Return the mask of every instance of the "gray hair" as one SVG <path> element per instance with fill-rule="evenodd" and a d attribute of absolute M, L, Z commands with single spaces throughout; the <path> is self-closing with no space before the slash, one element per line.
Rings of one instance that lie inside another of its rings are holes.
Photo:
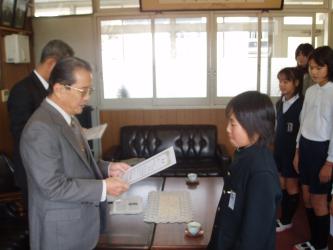
<path fill-rule="evenodd" d="M 61 40 L 52 40 L 48 42 L 43 49 L 41 54 L 40 63 L 46 62 L 44 61 L 49 58 L 53 58 L 57 61 L 65 57 L 72 56 L 74 56 L 74 50 L 66 43 Z"/>

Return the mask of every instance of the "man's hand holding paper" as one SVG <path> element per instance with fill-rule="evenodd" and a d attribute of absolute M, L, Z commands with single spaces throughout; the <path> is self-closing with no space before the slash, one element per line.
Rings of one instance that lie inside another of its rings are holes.
<path fill-rule="evenodd" d="M 106 182 L 106 184 L 107 194 L 113 196 L 118 196 L 123 193 L 127 191 L 129 187 L 129 184 L 121 178 L 119 177 L 110 177 L 105 180 Z"/>
<path fill-rule="evenodd" d="M 108 175 L 111 177 L 121 177 L 130 167 L 127 163 L 121 162 L 111 162 L 109 165 L 108 170 L 109 168 Z"/>
<path fill-rule="evenodd" d="M 106 179 L 106 188 L 107 194 L 113 196 L 117 196 L 128 190 L 129 186 L 129 185 L 126 181 L 121 178 L 125 172 L 131 167 L 127 164 L 122 162 L 111 162 L 108 168 L 108 172 L 109 178 Z"/>
<path fill-rule="evenodd" d="M 129 186 L 130 185 L 165 169 L 175 164 L 176 163 L 176 159 L 173 147 L 169 147 L 169 148 L 149 158 L 144 161 L 139 163 L 132 167 L 129 167 L 128 163 L 120 162 L 114 163 L 110 163 L 109 170 L 109 174 L 110 178 L 106 179 L 107 189 L 107 194 L 114 197 L 119 195 L 128 190 Z"/>

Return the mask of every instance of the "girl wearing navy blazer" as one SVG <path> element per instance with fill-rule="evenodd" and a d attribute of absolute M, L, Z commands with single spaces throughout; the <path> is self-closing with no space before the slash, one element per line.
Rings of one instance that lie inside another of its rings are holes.
<path fill-rule="evenodd" d="M 300 124 L 300 113 L 303 105 L 302 86 L 302 73 L 297 67 L 287 67 L 280 70 L 277 76 L 281 93 L 281 97 L 276 105 L 277 122 L 276 125 L 276 134 L 274 148 L 274 155 L 280 175 L 280 183 L 282 190 L 281 213 L 280 219 L 277 219 L 276 231 L 281 232 L 292 227 L 292 219 L 297 209 L 299 201 L 299 186 L 298 175 L 293 166 L 293 160 L 296 148 L 296 139 Z"/>

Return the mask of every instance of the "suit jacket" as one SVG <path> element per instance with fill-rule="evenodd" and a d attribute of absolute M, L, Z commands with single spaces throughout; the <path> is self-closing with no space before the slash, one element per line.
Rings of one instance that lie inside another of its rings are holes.
<path fill-rule="evenodd" d="M 107 210 L 104 202 L 100 202 L 103 186 L 101 179 L 107 175 L 108 162 L 101 161 L 98 167 L 85 140 L 85 146 L 87 153 L 81 151 L 80 146 L 71 127 L 66 122 L 62 115 L 48 103 L 44 100 L 42 104 L 31 117 L 23 131 L 20 146 L 22 159 L 27 173 L 29 196 L 29 225 L 31 250 L 54 250 L 52 249 L 64 250 L 68 249 L 75 250 L 91 249 L 96 246 L 101 228 L 100 220 L 105 221 Z"/>
<path fill-rule="evenodd" d="M 281 195 L 278 174 L 272 153 L 266 148 L 255 145 L 249 147 L 237 150 L 234 157 L 233 163 L 230 165 L 228 174 L 224 179 L 224 186 L 220 201 L 217 210 L 214 224 L 210 241 L 207 248 L 209 250 L 275 250 L 275 242 L 276 212 L 280 201 Z"/>
<path fill-rule="evenodd" d="M 44 87 L 39 79 L 33 71 L 31 74 L 16 84 L 12 89 L 7 103 L 10 121 L 10 128 L 14 141 L 14 145 L 13 160 L 15 169 L 14 174 L 15 179 L 16 183 L 22 190 L 25 194 L 27 191 L 27 186 L 26 175 L 21 159 L 19 152 L 19 145 L 21 134 L 25 125 L 30 117 L 33 113 L 39 106 L 47 94 L 47 90 Z"/>

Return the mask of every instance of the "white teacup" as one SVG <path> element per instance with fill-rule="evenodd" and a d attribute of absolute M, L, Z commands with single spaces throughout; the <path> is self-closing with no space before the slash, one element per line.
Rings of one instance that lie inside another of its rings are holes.
<path fill-rule="evenodd" d="M 200 231 L 201 227 L 201 224 L 199 222 L 193 221 L 191 223 L 190 221 L 187 225 L 187 231 L 193 236 L 197 235 Z"/>
<path fill-rule="evenodd" d="M 190 182 L 196 182 L 197 181 L 197 177 L 198 177 L 196 173 L 188 173 L 187 177 Z"/>

